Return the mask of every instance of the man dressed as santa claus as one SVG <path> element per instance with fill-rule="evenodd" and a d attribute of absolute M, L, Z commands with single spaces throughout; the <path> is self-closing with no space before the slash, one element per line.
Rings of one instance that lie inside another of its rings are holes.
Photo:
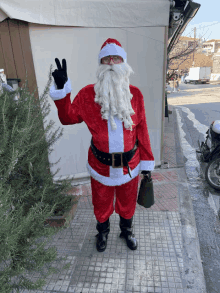
<path fill-rule="evenodd" d="M 97 250 L 101 252 L 106 249 L 108 236 L 110 229 L 109 217 L 113 214 L 114 210 L 120 217 L 120 226 L 121 232 L 120 237 L 125 238 L 128 247 L 132 250 L 137 249 L 137 241 L 133 233 L 133 227 L 132 223 L 137 201 L 138 187 L 138 176 L 140 172 L 147 175 L 151 175 L 150 171 L 154 169 L 154 157 L 151 148 L 146 119 L 143 95 L 139 89 L 129 83 L 129 75 L 134 72 L 127 62 L 127 55 L 125 51 L 117 40 L 109 38 L 104 42 L 99 53 L 98 60 L 99 65 L 96 75 L 98 80 L 96 84 L 90 84 L 81 89 L 74 99 L 72 104 L 70 99 L 71 91 L 71 83 L 67 75 L 66 59 L 62 59 L 62 67 L 57 57 L 55 60 L 58 68 L 52 73 L 55 82 L 50 89 L 50 96 L 53 99 L 58 110 L 58 115 L 60 122 L 64 125 L 70 125 L 78 123 L 85 122 L 92 136 L 91 145 L 88 151 L 88 156 L 87 169 L 91 177 L 92 201 L 94 208 L 94 213 L 97 220 L 96 228 L 98 231 L 96 245 Z M 114 194 L 116 194 L 115 208 L 113 204 Z"/>

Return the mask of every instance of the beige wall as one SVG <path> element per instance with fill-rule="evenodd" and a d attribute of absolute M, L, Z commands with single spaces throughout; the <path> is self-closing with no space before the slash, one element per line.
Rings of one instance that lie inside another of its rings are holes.
<path fill-rule="evenodd" d="M 220 53 L 216 53 L 218 54 L 214 54 L 213 57 L 213 69 L 212 73 L 215 74 L 220 74 Z"/>
<path fill-rule="evenodd" d="M 71 101 L 83 86 L 97 82 L 95 74 L 98 66 L 98 54 L 102 44 L 108 37 L 115 38 L 120 42 L 127 53 L 127 61 L 136 74 L 130 77 L 130 83 L 138 88 L 142 91 L 145 101 L 145 108 L 151 143 L 156 165 L 161 163 L 162 102 L 163 90 L 164 39 L 165 27 L 123 28 L 89 28 L 69 27 L 47 26 L 34 24 L 30 24 L 30 37 L 39 94 L 41 95 L 48 79 L 49 68 L 52 63 L 55 70 L 56 67 L 54 59 L 57 57 L 61 60 L 65 58 L 67 62 L 67 73 L 72 85 Z M 56 166 L 52 168 L 52 173 L 60 167 L 60 170 L 57 176 L 64 176 L 75 175 L 83 177 L 87 175 L 86 163 L 88 156 L 88 150 L 90 145 L 91 135 L 85 123 L 65 126 L 61 124 L 58 118 L 56 106 L 49 96 L 49 101 L 51 105 L 51 112 L 48 116 L 47 121 L 55 121 L 54 130 L 59 127 L 64 128 L 64 134 L 57 143 L 53 146 L 54 150 L 50 155 L 50 162 L 54 163 L 61 157 L 60 161 Z"/>

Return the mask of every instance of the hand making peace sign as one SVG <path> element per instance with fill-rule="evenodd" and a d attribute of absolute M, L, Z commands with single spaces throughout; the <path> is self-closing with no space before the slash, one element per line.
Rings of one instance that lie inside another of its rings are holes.
<path fill-rule="evenodd" d="M 66 83 L 68 79 L 67 74 L 67 70 L 66 59 L 62 59 L 62 68 L 60 62 L 58 58 L 55 58 L 55 61 L 58 69 L 55 70 L 52 74 L 52 75 L 54 78 L 55 82 L 57 86 L 57 89 L 62 89 L 64 88 L 64 84 Z"/>

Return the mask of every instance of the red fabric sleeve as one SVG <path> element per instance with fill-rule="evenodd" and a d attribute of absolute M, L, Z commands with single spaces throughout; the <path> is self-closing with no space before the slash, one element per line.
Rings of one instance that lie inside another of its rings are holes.
<path fill-rule="evenodd" d="M 81 102 L 80 95 L 80 91 L 71 103 L 70 97 L 71 93 L 68 93 L 64 98 L 59 100 L 55 100 L 54 102 L 58 110 L 58 115 L 60 122 L 64 125 L 68 125 L 75 124 L 83 122 L 82 115 L 81 117 L 80 111 L 81 107 L 80 107 L 82 100 Z"/>
<path fill-rule="evenodd" d="M 145 110 L 144 99 L 142 94 L 140 90 L 139 91 L 139 97 L 138 101 L 139 103 L 138 107 L 139 107 L 140 118 L 140 122 L 137 126 L 137 132 L 138 144 L 140 152 L 140 160 L 142 161 L 154 161 L 154 158 L 151 147 L 149 134 L 147 124 Z M 152 164 L 149 162 L 151 164 L 146 164 L 150 167 Z M 149 170 L 148 168 L 144 170 Z"/>

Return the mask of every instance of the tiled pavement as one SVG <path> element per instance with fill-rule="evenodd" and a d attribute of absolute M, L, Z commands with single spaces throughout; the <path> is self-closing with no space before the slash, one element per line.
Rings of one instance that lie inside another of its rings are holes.
<path fill-rule="evenodd" d="M 94 215 L 91 194 L 91 188 L 89 183 L 73 188 L 73 192 L 80 197 L 75 216 L 68 228 L 57 233 L 47 247 L 52 246 L 56 247 L 59 255 L 67 256 L 66 263 L 70 263 L 69 269 L 63 270 L 58 274 L 50 275 L 43 290 L 29 291 L 25 290 L 19 292 L 47 292 L 102 293 L 106 292 L 115 293 L 146 292 L 181 293 L 185 292 L 196 293 L 206 292 L 204 279 L 199 250 L 199 246 L 191 199 L 187 187 L 187 183 L 181 150 L 179 146 L 175 115 L 175 109 L 169 119 L 165 118 L 164 149 L 164 162 L 168 163 L 153 171 L 152 176 L 154 184 L 155 203 L 149 210 L 137 205 L 134 217 L 134 233 L 138 243 L 138 250 L 132 251 L 128 248 L 124 239 L 119 238 L 120 231 L 119 224 L 119 215 L 114 213 L 110 218 L 110 232 L 106 249 L 103 253 L 97 252 L 95 245 L 97 232 L 96 228 L 96 220 Z M 64 264 L 57 261 L 53 266 L 57 268 Z M 39 275 L 33 274 L 30 278 L 36 280 Z"/>

